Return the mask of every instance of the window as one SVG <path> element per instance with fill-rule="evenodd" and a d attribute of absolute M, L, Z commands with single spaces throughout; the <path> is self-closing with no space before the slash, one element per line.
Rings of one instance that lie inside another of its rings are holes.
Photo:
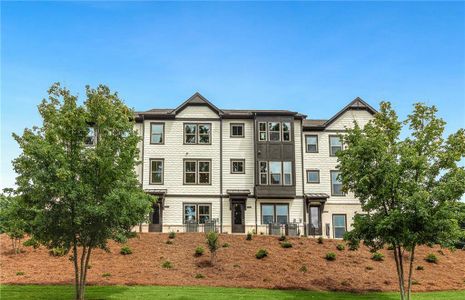
<path fill-rule="evenodd" d="M 210 220 L 211 220 L 211 204 L 184 204 L 184 223 L 188 222 L 188 221 L 192 222 L 196 222 L 200 224 L 203 224 Z"/>
<path fill-rule="evenodd" d="M 269 163 L 261 161 L 263 162 L 259 162 L 260 178 L 260 184 L 263 185 L 267 185 L 268 183 L 268 164 Z"/>
<path fill-rule="evenodd" d="M 342 183 L 340 179 L 340 171 L 330 171 L 331 175 L 331 192 L 333 196 L 343 196 L 344 194 L 342 190 Z"/>
<path fill-rule="evenodd" d="M 262 224 L 266 224 L 275 223 L 284 224 L 288 223 L 288 218 L 289 212 L 288 205 L 286 204 L 262 204 L 261 208 L 262 218 Z"/>
<path fill-rule="evenodd" d="M 291 139 L 290 130 L 291 132 L 291 123 L 287 122 L 283 122 L 282 125 L 282 136 L 283 134 L 282 140 L 285 141 L 290 141 Z"/>
<path fill-rule="evenodd" d="M 283 177 L 284 181 L 283 184 L 286 185 L 292 185 L 292 163 L 290 162 L 283 162 Z"/>
<path fill-rule="evenodd" d="M 330 156 L 336 156 L 336 154 L 337 152 L 342 150 L 342 144 L 341 140 L 339 136 L 329 136 L 330 152 Z"/>
<path fill-rule="evenodd" d="M 205 160 L 184 160 L 184 184 L 210 184 L 211 176 L 211 166 L 210 168 L 211 161 Z"/>
<path fill-rule="evenodd" d="M 316 135 L 307 135 L 306 138 L 306 152 L 309 153 L 318 153 L 318 136 Z"/>
<path fill-rule="evenodd" d="M 163 159 L 150 159 L 150 184 L 163 184 L 163 179 L 164 163 Z"/>
<path fill-rule="evenodd" d="M 150 123 L 150 143 L 153 144 L 163 144 L 164 142 L 164 123 Z"/>
<path fill-rule="evenodd" d="M 259 141 L 267 141 L 267 126 L 265 122 L 260 122 L 259 125 Z"/>
<path fill-rule="evenodd" d="M 96 144 L 95 131 L 94 127 L 88 127 L 88 131 L 87 136 L 86 136 L 84 141 L 85 145 L 90 146 L 92 146 Z"/>
<path fill-rule="evenodd" d="M 319 183 L 320 181 L 319 174 L 319 170 L 307 170 L 307 183 Z"/>
<path fill-rule="evenodd" d="M 184 143 L 187 144 L 210 144 L 211 142 L 211 124 L 184 124 Z"/>
<path fill-rule="evenodd" d="M 244 136 L 244 124 L 242 123 L 231 123 L 230 132 L 230 136 L 234 138 L 243 138 Z"/>
<path fill-rule="evenodd" d="M 269 122 L 268 124 L 269 140 L 272 141 L 280 141 L 281 130 L 280 129 L 280 123 L 278 122 Z"/>
<path fill-rule="evenodd" d="M 320 206 L 311 206 L 309 207 L 310 219 L 310 234 L 315 235 L 320 235 L 322 234 L 321 221 L 321 215 Z"/>
<path fill-rule="evenodd" d="M 244 174 L 245 172 L 245 160 L 241 159 L 232 159 L 231 162 L 231 173 L 234 174 Z"/>
<path fill-rule="evenodd" d="M 334 238 L 343 238 L 343 236 L 346 231 L 346 215 L 344 214 L 333 214 L 333 234 Z"/>
<path fill-rule="evenodd" d="M 281 162 L 270 162 L 270 184 L 275 185 L 281 185 Z"/>

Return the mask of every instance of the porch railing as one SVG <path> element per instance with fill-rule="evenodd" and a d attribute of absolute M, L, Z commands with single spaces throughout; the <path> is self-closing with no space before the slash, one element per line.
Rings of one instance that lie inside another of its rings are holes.
<path fill-rule="evenodd" d="M 212 231 L 217 232 L 218 232 L 218 228 L 216 220 L 210 220 L 203 223 L 205 224 L 200 224 L 195 221 L 187 221 L 185 224 L 185 232 L 202 232 L 207 233 Z"/>

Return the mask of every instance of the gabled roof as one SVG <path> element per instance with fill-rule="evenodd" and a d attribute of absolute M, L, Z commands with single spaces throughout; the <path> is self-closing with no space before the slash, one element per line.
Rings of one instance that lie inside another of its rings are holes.
<path fill-rule="evenodd" d="M 333 117 L 328 120 L 314 120 L 310 119 L 308 120 L 304 120 L 304 128 L 313 129 L 318 130 L 318 129 L 322 130 L 338 119 L 341 115 L 350 110 L 365 110 L 369 112 L 369 113 L 373 115 L 377 113 L 376 109 L 375 109 L 359 97 L 357 97 L 341 110 L 334 115 Z"/>
<path fill-rule="evenodd" d="M 210 102 L 198 92 L 194 94 L 184 102 L 176 108 L 171 111 L 170 114 L 177 114 L 188 106 L 192 105 L 203 106 L 201 105 L 207 106 L 214 111 L 219 115 L 223 115 L 224 114 L 222 110 L 218 108 Z"/>

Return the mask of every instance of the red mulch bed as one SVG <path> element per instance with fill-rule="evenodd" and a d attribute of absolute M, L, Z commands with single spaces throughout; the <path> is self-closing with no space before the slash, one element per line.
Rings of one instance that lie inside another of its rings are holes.
<path fill-rule="evenodd" d="M 321 244 L 310 238 L 289 238 L 294 247 L 285 249 L 280 246 L 277 237 L 265 236 L 254 236 L 253 241 L 246 241 L 244 235 L 220 235 L 220 244 L 229 243 L 231 247 L 219 249 L 215 266 L 209 266 L 209 255 L 203 234 L 178 233 L 171 246 L 167 244 L 168 234 L 144 233 L 128 242 L 134 254 L 124 256 L 118 253 L 122 245 L 110 243 L 111 254 L 95 249 L 90 260 L 91 268 L 88 275 L 88 284 L 95 285 L 198 285 L 234 287 L 355 291 L 386 291 L 397 290 L 397 279 L 392 251 L 385 250 L 381 251 L 386 257 L 385 261 L 379 262 L 371 260 L 371 253 L 363 247 L 357 251 L 338 251 L 335 246 L 342 241 L 326 240 Z M 60 257 L 50 256 L 45 248 L 34 249 L 23 247 L 24 252 L 16 255 L 11 253 L 11 243 L 7 236 L 1 234 L 0 239 L 1 284 L 72 284 L 74 275 L 71 261 L 68 256 Z M 459 250 L 453 252 L 436 248 L 420 247 L 416 253 L 417 260 L 415 266 L 422 265 L 425 270 L 415 270 L 413 277 L 417 284 L 413 286 L 413 291 L 427 291 L 465 289 L 465 251 Z M 255 259 L 255 254 L 260 247 L 268 250 L 269 256 L 261 260 Z M 423 258 L 429 253 L 435 253 L 440 261 L 436 264 L 428 263 Z M 200 257 L 193 256 L 195 248 L 200 245 L 206 249 L 205 254 Z M 323 258 L 327 252 L 334 252 L 338 255 L 336 261 L 328 261 Z M 173 269 L 162 269 L 161 264 L 167 260 L 173 263 Z M 195 278 L 195 274 L 203 274 L 205 278 Z M 110 277 L 102 277 L 102 273 L 111 273 Z M 299 270 L 305 265 L 307 272 Z M 24 271 L 24 276 L 15 274 Z"/>

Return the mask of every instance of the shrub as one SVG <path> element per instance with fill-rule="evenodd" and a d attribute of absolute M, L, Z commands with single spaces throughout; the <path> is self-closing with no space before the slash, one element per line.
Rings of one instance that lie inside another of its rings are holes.
<path fill-rule="evenodd" d="M 16 275 L 19 276 L 25 275 L 25 273 L 23 272 L 16 272 Z"/>
<path fill-rule="evenodd" d="M 429 262 L 430 263 L 437 263 L 438 261 L 438 259 L 436 255 L 432 253 L 431 253 L 427 255 L 425 259 L 425 261 Z"/>
<path fill-rule="evenodd" d="M 412 285 L 417 285 L 420 283 L 416 280 L 412 280 Z"/>
<path fill-rule="evenodd" d="M 198 246 L 197 248 L 196 246 L 195 252 L 195 256 L 197 256 L 198 257 L 203 255 L 204 253 L 204 248 L 200 246 Z"/>
<path fill-rule="evenodd" d="M 172 240 L 168 240 L 167 239 L 166 244 L 170 245 L 174 243 L 173 242 Z"/>
<path fill-rule="evenodd" d="M 281 247 L 284 248 L 292 248 L 292 244 L 290 242 L 286 241 L 285 241 L 281 243 Z"/>
<path fill-rule="evenodd" d="M 201 274 L 196 274 L 195 277 L 197 279 L 201 279 L 205 278 L 205 276 Z"/>
<path fill-rule="evenodd" d="M 325 259 L 329 261 L 334 261 L 336 258 L 336 254 L 334 252 L 330 252 L 325 255 Z"/>
<path fill-rule="evenodd" d="M 389 246 L 388 244 L 387 250 L 395 250 L 395 249 L 394 245 L 390 244 Z"/>
<path fill-rule="evenodd" d="M 102 277 L 109 277 L 112 275 L 109 273 L 104 273 L 103 272 Z"/>
<path fill-rule="evenodd" d="M 176 237 L 176 233 L 173 231 L 171 231 L 168 236 L 170 240 L 171 239 L 174 239 Z"/>
<path fill-rule="evenodd" d="M 300 272 L 305 273 L 308 271 L 307 267 L 304 265 L 302 265 L 299 270 Z"/>
<path fill-rule="evenodd" d="M 371 266 L 368 266 L 364 269 L 368 270 L 372 270 L 375 269 Z"/>
<path fill-rule="evenodd" d="M 348 241 L 347 244 L 348 248 L 350 251 L 354 251 L 358 250 L 360 246 L 359 243 L 351 242 L 353 241 Z"/>
<path fill-rule="evenodd" d="M 337 247 L 337 250 L 341 251 L 345 250 L 345 246 L 342 244 L 337 244 L 336 249 Z"/>
<path fill-rule="evenodd" d="M 64 256 L 67 252 L 67 250 L 65 248 L 61 247 L 55 247 L 51 249 L 50 248 L 49 253 L 50 255 L 58 257 Z"/>
<path fill-rule="evenodd" d="M 281 235 L 278 239 L 280 241 L 286 241 L 286 236 L 285 235 Z"/>
<path fill-rule="evenodd" d="M 259 249 L 256 254 L 255 257 L 258 259 L 263 259 L 263 258 L 268 256 L 268 251 L 265 249 Z"/>
<path fill-rule="evenodd" d="M 419 264 L 416 268 L 416 270 L 424 270 L 424 267 L 420 265 Z"/>
<path fill-rule="evenodd" d="M 173 264 L 169 261 L 164 261 L 162 265 L 162 268 L 169 269 L 173 268 Z"/>
<path fill-rule="evenodd" d="M 248 232 L 246 236 L 246 240 L 250 241 L 251 239 L 252 241 L 252 233 L 250 232 Z"/>
<path fill-rule="evenodd" d="M 129 246 L 125 245 L 127 246 L 123 246 L 120 250 L 120 254 L 124 255 L 128 255 L 132 254 L 132 250 Z"/>
<path fill-rule="evenodd" d="M 221 246 L 224 248 L 226 248 L 230 247 L 230 244 L 229 243 L 225 243 Z"/>
<path fill-rule="evenodd" d="M 91 269 L 92 267 L 91 263 L 90 265 L 89 263 L 87 266 L 87 269 Z"/>
<path fill-rule="evenodd" d="M 317 240 L 318 244 L 323 244 L 324 239 L 322 238 L 324 237 L 319 237 Z"/>
<path fill-rule="evenodd" d="M 219 247 L 219 240 L 218 242 L 219 235 L 217 232 L 211 231 L 206 234 L 206 241 L 211 254 L 211 264 L 213 265 L 215 261 L 216 256 L 216 252 Z"/>
<path fill-rule="evenodd" d="M 383 261 L 384 259 L 384 255 L 382 253 L 376 252 L 374 254 L 373 252 L 372 259 L 372 260 L 377 261 Z"/>
<path fill-rule="evenodd" d="M 26 240 L 23 244 L 25 247 L 34 247 L 32 248 L 37 249 L 40 245 L 36 240 L 31 238 L 31 239 Z"/>

